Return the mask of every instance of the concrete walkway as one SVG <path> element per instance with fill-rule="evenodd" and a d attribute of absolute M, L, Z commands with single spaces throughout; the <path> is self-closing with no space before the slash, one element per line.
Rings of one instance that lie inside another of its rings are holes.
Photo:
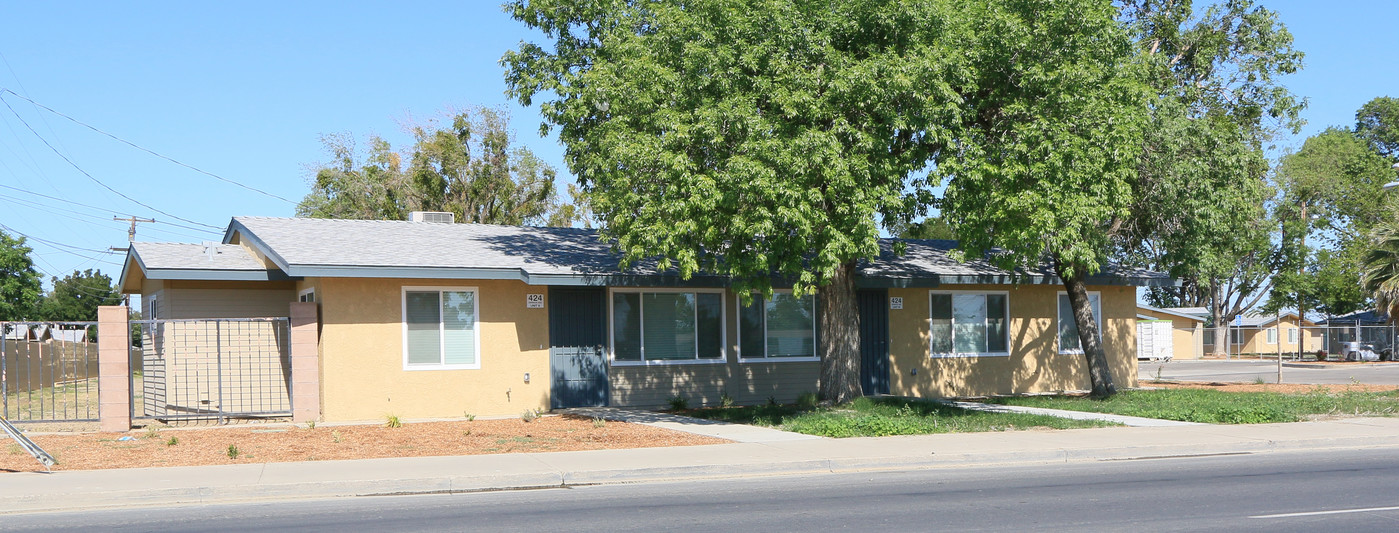
<path fill-rule="evenodd" d="M 1131 427 L 1161 427 L 1203 425 L 1199 423 L 1148 418 L 1112 414 L 1074 411 L 1029 407 L 943 400 L 933 400 L 938 403 L 963 409 L 988 412 L 1017 413 L 1041 415 L 1080 420 L 1096 420 L 1116 423 Z"/>
<path fill-rule="evenodd" d="M 1357 418 L 1287 424 L 1120 427 L 1052 431 L 1022 431 L 867 438 L 779 440 L 701 446 L 568 452 L 279 463 L 35 473 L 0 473 L 0 513 L 281 499 L 459 492 L 619 483 L 863 471 L 893 471 L 967 466 L 1065 463 L 1208 455 L 1333 450 L 1381 447 L 1399 449 L 1399 418 Z"/>

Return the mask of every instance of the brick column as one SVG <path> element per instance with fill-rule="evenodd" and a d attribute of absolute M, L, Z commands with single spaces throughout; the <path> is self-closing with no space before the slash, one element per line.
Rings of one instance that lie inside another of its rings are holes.
<path fill-rule="evenodd" d="M 130 329 L 128 308 L 124 306 L 101 306 L 98 310 L 99 375 L 98 380 L 100 430 L 106 432 L 125 432 L 131 429 Z"/>
<path fill-rule="evenodd" d="M 316 303 L 308 302 L 295 302 L 290 304 L 291 348 L 290 352 L 291 374 L 291 400 L 294 422 L 305 422 L 317 420 L 320 416 L 318 335 L 318 308 Z"/>

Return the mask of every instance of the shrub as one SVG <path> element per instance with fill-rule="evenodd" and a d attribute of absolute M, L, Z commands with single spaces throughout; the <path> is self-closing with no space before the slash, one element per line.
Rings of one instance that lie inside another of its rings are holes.
<path fill-rule="evenodd" d="M 669 399 L 668 401 L 671 411 L 683 411 L 688 409 L 688 402 L 686 398 L 676 395 Z"/>
<path fill-rule="evenodd" d="M 241 453 L 237 446 L 233 444 L 229 444 L 227 448 L 226 455 L 231 459 L 237 459 Z"/>
<path fill-rule="evenodd" d="M 725 408 L 732 407 L 735 402 L 733 397 L 726 391 L 721 394 L 720 401 L 720 406 Z"/>
<path fill-rule="evenodd" d="M 164 443 L 168 446 L 174 446 L 178 444 L 178 438 L 174 436 L 172 436 Z"/>
<path fill-rule="evenodd" d="M 386 420 L 385 427 L 392 428 L 398 428 L 402 426 L 402 422 L 398 416 L 390 414 L 391 415 L 386 415 Z"/>
<path fill-rule="evenodd" d="M 593 428 L 601 428 L 605 427 L 606 423 L 606 419 L 600 418 L 592 418 Z"/>
<path fill-rule="evenodd" d="M 815 393 L 809 392 L 803 392 L 798 395 L 796 399 L 796 404 L 798 408 L 806 410 L 812 410 L 817 408 L 819 403 L 819 398 Z"/>
<path fill-rule="evenodd" d="M 533 409 L 526 409 L 522 414 L 520 418 L 524 422 L 528 423 L 537 419 L 541 416 L 538 411 Z"/>

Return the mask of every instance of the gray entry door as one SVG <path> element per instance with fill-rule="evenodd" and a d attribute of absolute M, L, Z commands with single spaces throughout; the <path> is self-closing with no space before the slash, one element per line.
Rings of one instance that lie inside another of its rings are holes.
<path fill-rule="evenodd" d="M 601 288 L 550 287 L 549 292 L 549 318 L 551 378 L 551 408 L 588 407 L 606 406 L 608 402 L 608 383 L 606 353 L 604 347 L 606 340 L 606 290 Z"/>
<path fill-rule="evenodd" d="M 868 395 L 889 394 L 889 355 L 888 298 L 887 291 L 883 289 L 862 289 L 857 292 L 857 303 L 859 311 L 859 326 L 861 358 L 861 382 L 863 393 Z"/>

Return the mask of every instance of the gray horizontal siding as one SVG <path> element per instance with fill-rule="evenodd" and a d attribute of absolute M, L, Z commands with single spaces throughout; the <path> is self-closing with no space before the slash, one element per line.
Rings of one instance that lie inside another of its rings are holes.
<path fill-rule="evenodd" d="M 816 392 L 819 370 L 819 362 L 783 362 L 779 363 L 737 363 L 715 364 L 657 365 L 645 367 L 613 366 L 609 369 L 611 406 L 652 408 L 667 406 L 670 399 L 676 396 L 684 397 L 690 406 L 719 405 L 721 397 L 726 391 L 739 404 L 757 404 L 767 402 L 770 396 L 780 403 L 791 403 L 803 392 Z"/>

